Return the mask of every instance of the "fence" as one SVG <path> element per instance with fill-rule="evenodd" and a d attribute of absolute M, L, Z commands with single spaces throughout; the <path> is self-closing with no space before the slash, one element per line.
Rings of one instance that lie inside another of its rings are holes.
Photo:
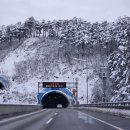
<path fill-rule="evenodd" d="M 82 104 L 74 105 L 74 107 L 93 107 L 106 108 L 110 108 L 123 109 L 130 109 L 130 102 L 114 102 L 116 103 L 112 102 L 107 102 L 105 103 L 98 103 L 86 104 Z"/>

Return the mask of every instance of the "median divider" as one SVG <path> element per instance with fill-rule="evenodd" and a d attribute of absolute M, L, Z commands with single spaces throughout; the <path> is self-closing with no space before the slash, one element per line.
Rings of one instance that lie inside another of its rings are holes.
<path fill-rule="evenodd" d="M 5 115 L 17 113 L 23 113 L 37 111 L 42 109 L 42 106 L 40 105 L 28 105 L 14 104 L 0 104 L 0 116 L 3 115 Z"/>

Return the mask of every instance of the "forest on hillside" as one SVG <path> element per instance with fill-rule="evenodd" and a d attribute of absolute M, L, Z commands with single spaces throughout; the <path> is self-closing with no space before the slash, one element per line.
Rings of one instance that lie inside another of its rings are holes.
<path fill-rule="evenodd" d="M 2 25 L 0 28 L 0 51 L 5 50 L 11 47 L 16 49 L 17 44 L 19 45 L 23 42 L 20 42 L 24 40 L 31 37 L 44 37 L 45 39 L 49 39 L 53 40 L 58 41 L 60 45 L 59 48 L 58 56 L 63 59 L 66 59 L 70 65 L 73 58 L 84 59 L 93 59 L 94 56 L 99 62 L 99 66 L 107 66 L 109 70 L 109 76 L 113 82 L 114 90 L 114 95 L 111 101 L 126 101 L 130 100 L 130 17 L 119 17 L 116 22 L 110 22 L 104 21 L 100 23 L 98 22 L 92 23 L 79 18 L 74 17 L 73 19 L 67 20 L 58 20 L 48 21 L 44 20 L 40 21 L 36 20 L 34 17 L 30 17 L 23 23 L 19 22 L 14 25 L 10 25 L 6 26 Z M 100 55 L 98 59 L 97 58 L 98 53 Z M 97 61 L 96 64 L 97 66 Z M 93 61 L 92 62 L 93 65 Z"/>

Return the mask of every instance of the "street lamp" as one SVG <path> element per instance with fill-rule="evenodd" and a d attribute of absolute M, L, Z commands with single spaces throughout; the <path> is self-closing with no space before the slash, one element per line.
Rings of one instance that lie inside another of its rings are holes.
<path fill-rule="evenodd" d="M 78 105 L 78 78 L 75 78 L 76 82 L 76 102 Z"/>
<path fill-rule="evenodd" d="M 87 65 L 86 67 L 86 81 L 87 93 L 87 105 L 88 103 L 88 85 L 89 87 L 88 82 L 88 76 Z"/>
<path fill-rule="evenodd" d="M 107 67 L 105 66 L 100 66 L 99 73 L 99 78 L 103 79 L 102 80 L 103 86 L 103 93 L 102 102 L 106 102 L 106 96 L 105 92 L 106 86 L 106 80 L 108 76 L 107 69 Z"/>

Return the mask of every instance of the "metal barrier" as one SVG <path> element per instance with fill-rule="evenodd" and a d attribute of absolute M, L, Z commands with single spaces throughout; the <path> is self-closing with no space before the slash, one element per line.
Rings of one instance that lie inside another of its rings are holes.
<path fill-rule="evenodd" d="M 123 109 L 130 109 L 130 102 L 107 102 L 103 103 L 99 103 L 85 104 L 79 104 L 73 106 L 75 107 L 93 107 L 106 108 L 110 108 Z"/>

